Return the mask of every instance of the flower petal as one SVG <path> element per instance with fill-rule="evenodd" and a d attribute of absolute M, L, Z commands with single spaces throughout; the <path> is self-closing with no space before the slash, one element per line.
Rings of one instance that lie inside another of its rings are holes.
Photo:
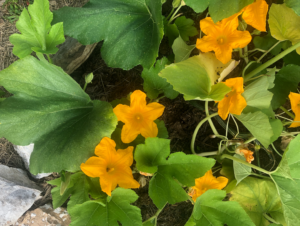
<path fill-rule="evenodd" d="M 232 91 L 233 91 L 240 94 L 244 92 L 243 83 L 243 78 L 241 77 L 236 77 L 238 78 L 234 78 L 228 79 L 224 82 L 225 84 L 226 85 L 232 89 Z"/>
<path fill-rule="evenodd" d="M 156 137 L 158 134 L 158 128 L 155 122 L 151 121 L 144 121 L 142 126 L 141 129 L 141 135 L 146 138 L 151 137 Z"/>
<path fill-rule="evenodd" d="M 215 189 L 220 189 L 220 190 L 224 188 L 224 186 L 225 188 L 228 182 L 228 179 L 225 177 L 221 176 L 217 178 L 216 177 L 217 182 L 218 182 L 215 187 Z"/>
<path fill-rule="evenodd" d="M 101 190 L 107 194 L 109 196 L 111 196 L 111 191 L 115 189 L 117 185 L 117 183 L 116 179 L 108 174 L 105 175 L 104 175 L 100 178 L 100 182 Z"/>
<path fill-rule="evenodd" d="M 143 109 L 146 105 L 147 104 L 146 101 L 146 94 L 143 92 L 139 90 L 135 90 L 130 96 L 130 108 L 134 109 L 135 111 L 139 109 Z"/>
<path fill-rule="evenodd" d="M 240 115 L 245 107 L 247 106 L 247 103 L 244 97 L 240 94 L 235 94 L 235 95 L 231 97 L 229 109 L 229 112 L 236 115 Z"/>
<path fill-rule="evenodd" d="M 95 154 L 98 156 L 108 160 L 109 159 L 116 155 L 116 149 L 115 151 L 116 144 L 113 140 L 107 137 L 104 137 L 96 147 L 95 150 Z"/>
<path fill-rule="evenodd" d="M 216 57 L 216 58 L 224 64 L 226 64 L 231 60 L 232 54 L 232 49 L 230 45 L 222 45 L 218 46 L 218 47 L 214 49 Z"/>
<path fill-rule="evenodd" d="M 130 107 L 126 105 L 118 104 L 113 110 L 114 113 L 117 117 L 118 121 L 121 121 L 125 123 L 129 123 L 128 122 L 130 119 L 131 114 L 132 116 L 131 109 Z"/>
<path fill-rule="evenodd" d="M 119 186 L 126 189 L 131 188 L 139 188 L 140 186 L 140 184 L 135 180 L 134 179 L 132 173 L 130 174 L 122 174 L 122 176 L 118 178 L 118 182 Z"/>
<path fill-rule="evenodd" d="M 136 139 L 136 137 L 137 137 L 139 133 L 140 135 L 140 130 L 135 127 L 131 124 L 125 124 L 122 129 L 121 134 L 121 139 L 123 143 L 129 143 Z"/>
<path fill-rule="evenodd" d="M 106 172 L 106 165 L 104 160 L 103 162 L 103 159 L 94 156 L 94 157 L 89 158 L 86 162 L 81 164 L 80 167 L 81 169 L 84 173 L 85 174 L 90 177 L 99 177 L 104 173 Z"/>
<path fill-rule="evenodd" d="M 300 104 L 299 106 L 300 102 L 300 94 L 296 93 L 290 92 L 289 97 L 291 103 L 291 107 L 294 113 L 295 113 L 295 117 L 294 122 L 290 126 L 291 128 L 295 127 L 299 127 L 300 125 Z"/>
<path fill-rule="evenodd" d="M 203 19 L 200 22 L 200 27 L 204 34 L 208 35 L 211 34 L 219 34 L 220 32 L 219 28 L 213 21 L 211 17 L 207 17 Z"/>
<path fill-rule="evenodd" d="M 117 157 L 115 165 L 116 164 L 121 164 L 127 166 L 131 166 L 133 162 L 133 151 L 134 147 L 132 146 L 130 146 L 125 149 L 118 149 L 117 152 Z"/>
<path fill-rule="evenodd" d="M 158 103 L 152 103 L 148 104 L 145 108 L 145 112 L 143 112 L 143 115 L 146 119 L 154 121 L 155 120 L 160 117 L 163 113 L 165 108 L 164 106 Z"/>
<path fill-rule="evenodd" d="M 218 113 L 220 117 L 224 120 L 226 120 L 228 116 L 229 112 L 230 101 L 230 97 L 224 97 L 220 102 L 219 100 L 218 107 Z"/>
<path fill-rule="evenodd" d="M 251 42 L 252 38 L 251 33 L 250 35 L 249 31 L 234 31 L 236 32 L 232 32 L 228 37 L 229 42 L 228 44 L 234 49 L 239 48 L 243 48 L 249 44 Z"/>
<path fill-rule="evenodd" d="M 266 30 L 266 20 L 268 9 L 268 5 L 265 0 L 255 0 L 257 1 L 249 5 L 244 8 L 244 12 L 242 16 L 246 23 L 257 29 L 257 30 L 265 32 Z"/>

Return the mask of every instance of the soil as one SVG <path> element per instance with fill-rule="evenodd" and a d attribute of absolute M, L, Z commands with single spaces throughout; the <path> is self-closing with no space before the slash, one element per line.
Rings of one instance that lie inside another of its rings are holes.
<path fill-rule="evenodd" d="M 126 96 L 131 92 L 138 89 L 143 90 L 143 80 L 140 75 L 141 75 L 143 68 L 138 66 L 128 71 L 108 67 L 102 59 L 100 51 L 103 42 L 100 42 L 86 62 L 70 75 L 83 87 L 85 75 L 91 72 L 94 72 L 94 79 L 92 83 L 87 86 L 86 92 L 90 95 L 91 99 L 96 99 L 109 102 Z M 203 112 L 204 102 L 199 103 L 201 104 L 197 108 L 193 102 L 186 102 L 180 94 L 174 101 L 167 98 L 162 98 L 159 102 L 165 106 L 165 111 L 161 119 L 165 122 L 171 141 L 171 152 L 176 152 L 181 151 L 191 155 L 190 144 L 192 135 L 197 124 L 205 117 L 205 113 Z M 189 218 L 193 209 L 193 205 L 188 201 L 172 205 L 167 205 L 158 217 L 158 226 L 183 226 Z M 18 59 L 12 53 L 12 46 L 9 42 L 9 36 L 17 32 L 15 25 L 1 19 L 1 14 L 7 13 L 3 10 L 0 14 L 0 70 L 5 68 Z M 13 145 L 4 138 L 0 139 L 0 163 L 12 167 L 20 168 L 26 171 L 22 160 L 14 150 Z M 148 185 L 150 178 L 142 176 L 140 176 L 142 180 L 146 181 L 146 186 L 135 190 L 140 197 L 135 204 L 141 209 L 143 221 L 154 215 L 157 209 L 148 195 Z M 210 137 L 213 133 L 208 123 L 204 123 L 196 138 L 196 145 L 198 152 L 214 151 L 218 149 L 218 145 L 219 139 Z M 52 201 L 50 192 L 52 187 L 45 182 L 60 176 L 55 173 L 52 176 L 38 180 L 32 179 L 44 189 L 42 194 L 43 198 L 37 201 L 31 208 L 32 210 Z M 278 155 L 261 150 L 259 153 L 259 157 L 262 167 L 268 170 L 274 169 L 280 159 Z M 79 7 L 89 0 L 50 0 L 51 10 L 60 8 L 64 6 L 74 6 Z M 181 11 L 186 15 L 194 20 L 196 25 L 206 14 L 206 12 L 200 15 L 188 11 L 188 7 L 183 7 Z M 159 52 L 159 57 L 166 56 L 172 52 L 168 44 L 168 40 L 164 37 Z M 172 1 L 168 0 L 163 7 L 163 14 L 168 15 Z M 230 76 L 234 77 L 240 74 L 244 64 L 241 63 Z M 225 129 L 214 120 L 214 123 L 220 133 L 225 134 Z M 230 127 L 235 128 L 235 124 L 231 121 Z M 239 124 L 241 132 L 246 130 Z M 280 141 L 275 143 L 276 147 L 280 145 Z M 238 55 L 233 56 L 238 60 Z M 195 41 L 196 36 L 191 42 Z"/>

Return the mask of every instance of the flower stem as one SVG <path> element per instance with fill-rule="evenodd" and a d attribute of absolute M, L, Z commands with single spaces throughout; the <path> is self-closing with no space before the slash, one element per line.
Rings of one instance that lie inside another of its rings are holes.
<path fill-rule="evenodd" d="M 183 5 L 181 3 L 180 5 L 176 10 L 172 16 L 169 21 L 169 24 L 174 20 L 176 15 L 180 9 Z"/>
<path fill-rule="evenodd" d="M 295 115 L 288 111 L 285 107 L 282 106 L 278 107 L 282 110 L 293 119 L 295 118 Z"/>
<path fill-rule="evenodd" d="M 208 120 L 208 121 L 213 132 L 217 137 L 219 134 L 216 129 L 210 117 Z M 209 115 L 208 102 L 209 101 L 205 101 L 205 107 L 206 117 L 210 116 Z"/>
<path fill-rule="evenodd" d="M 263 213 L 263 215 L 267 220 L 271 222 L 279 225 L 281 223 L 279 223 L 272 218 L 268 215 L 265 213 Z"/>
<path fill-rule="evenodd" d="M 247 52 L 248 52 L 248 47 L 247 44 L 244 48 L 244 59 L 247 65 L 249 62 L 249 60 Z"/>
<path fill-rule="evenodd" d="M 217 155 L 218 153 L 218 151 L 214 151 L 210 152 L 206 152 L 197 154 L 199 156 L 203 156 L 201 157 L 208 156 Z"/>
<path fill-rule="evenodd" d="M 196 155 L 197 154 L 194 149 L 194 146 L 197 134 L 201 126 L 209 119 L 218 115 L 218 113 L 214 113 L 214 114 L 208 116 L 199 122 L 199 123 L 195 129 L 192 137 L 191 145 L 191 149 L 192 153 Z"/>
<path fill-rule="evenodd" d="M 271 172 L 265 170 L 255 165 L 254 165 L 242 160 L 227 154 L 223 154 L 221 157 L 221 159 L 227 158 L 232 160 L 235 161 L 236 161 L 243 164 L 255 169 L 259 171 L 269 175 Z"/>
<path fill-rule="evenodd" d="M 85 83 L 83 90 L 85 91 L 88 83 Z"/>
<path fill-rule="evenodd" d="M 298 43 L 290 47 L 279 54 L 265 63 L 255 69 L 248 74 L 244 77 L 245 82 L 247 81 L 258 73 L 260 72 L 271 65 L 279 60 L 285 56 L 299 47 L 300 47 L 300 42 L 298 42 Z"/>
<path fill-rule="evenodd" d="M 268 50 L 257 60 L 257 63 L 260 63 L 261 60 L 273 49 L 281 42 L 283 41 L 279 41 L 277 42 Z"/>
<path fill-rule="evenodd" d="M 49 54 L 46 54 L 46 55 L 48 59 L 49 63 L 53 64 L 53 62 Z"/>
<path fill-rule="evenodd" d="M 243 143 L 246 144 L 251 142 L 257 139 L 254 137 L 252 137 L 250 138 Z"/>

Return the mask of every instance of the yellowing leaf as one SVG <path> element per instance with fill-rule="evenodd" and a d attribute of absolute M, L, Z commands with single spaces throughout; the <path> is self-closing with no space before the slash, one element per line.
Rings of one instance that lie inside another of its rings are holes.
<path fill-rule="evenodd" d="M 290 40 L 291 41 L 293 45 L 299 42 L 300 42 L 300 16 L 297 15 L 292 9 L 288 7 L 284 4 L 272 4 L 271 8 L 269 12 L 269 20 L 268 20 L 270 28 L 271 34 L 275 39 L 282 41 L 286 40 Z M 296 49 L 297 53 L 300 54 L 300 47 Z"/>

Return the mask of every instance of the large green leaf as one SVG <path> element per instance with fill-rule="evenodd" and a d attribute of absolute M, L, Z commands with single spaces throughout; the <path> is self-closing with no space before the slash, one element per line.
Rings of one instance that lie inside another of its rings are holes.
<path fill-rule="evenodd" d="M 185 4 L 191 7 L 195 12 L 200 13 L 202 12 L 208 7 L 210 0 L 184 0 Z"/>
<path fill-rule="evenodd" d="M 64 193 L 61 196 L 60 191 L 61 185 L 62 183 L 61 178 L 56 179 L 48 182 L 49 184 L 58 186 L 51 190 L 53 202 L 53 208 L 56 209 L 56 208 L 61 206 L 69 197 L 71 195 L 70 201 L 68 203 L 68 211 L 73 207 L 78 204 L 81 204 L 85 202 L 90 200 L 89 195 L 90 193 L 94 196 L 97 191 L 97 198 L 105 198 L 107 195 L 103 193 L 100 187 L 99 180 L 99 178 L 91 178 L 87 177 L 84 173 L 80 172 L 77 173 L 73 174 L 72 174 L 70 178 L 70 182 Z M 95 191 L 96 189 L 96 192 L 92 192 Z"/>
<path fill-rule="evenodd" d="M 257 48 L 265 50 L 268 50 L 279 41 L 275 39 L 270 35 L 272 34 L 269 33 L 263 37 L 257 36 L 253 39 L 253 43 L 255 46 Z M 273 55 L 277 55 L 281 51 L 282 43 L 278 43 L 275 48 L 274 48 L 269 52 Z"/>
<path fill-rule="evenodd" d="M 139 64 L 149 68 L 153 65 L 158 54 L 158 50 L 163 34 L 163 23 L 161 10 L 162 6 L 161 0 L 140 0 L 136 1 L 130 0 L 92 0 L 81 8 L 64 7 L 54 12 L 54 22 L 58 22 L 63 21 L 64 25 L 65 34 L 74 38 L 85 45 L 95 43 L 104 40 L 101 52 L 101 56 L 110 67 L 117 67 L 125 69 L 129 69 Z"/>
<path fill-rule="evenodd" d="M 165 66 L 169 64 L 169 62 L 167 58 L 163 57 L 163 58 L 157 61 L 155 65 L 150 68 L 151 69 L 144 68 L 142 73 L 141 75 L 144 81 L 144 82 L 143 86 L 145 91 L 150 99 L 156 99 L 160 93 L 164 93 L 165 96 L 171 99 L 173 99 L 177 97 L 179 93 L 178 92 L 173 90 L 173 86 L 168 83 L 165 78 L 159 77 L 158 74 L 161 70 L 165 68 Z"/>
<path fill-rule="evenodd" d="M 224 97 L 231 89 L 222 83 L 213 86 L 213 82 L 218 78 L 213 61 L 207 54 L 202 54 L 204 55 L 194 56 L 184 61 L 178 63 L 172 64 L 164 69 L 158 75 L 166 79 L 173 86 L 174 90 L 176 90 L 183 94 L 186 100 L 198 99 L 203 100 L 214 100 L 218 101 L 224 98 Z M 217 90 L 214 86 L 218 86 Z"/>
<path fill-rule="evenodd" d="M 199 197 L 197 198 L 193 212 L 191 217 L 196 224 L 196 226 L 221 226 L 225 225 L 232 226 L 255 226 L 247 214 L 239 204 L 238 202 L 232 201 L 222 201 L 226 195 L 225 191 L 214 189 L 212 189 L 207 191 Z"/>
<path fill-rule="evenodd" d="M 245 165 L 236 161 L 233 161 L 234 174 L 237 181 L 236 185 L 237 184 L 239 183 L 243 180 L 250 175 L 252 171 L 251 167 Z M 245 157 L 237 154 L 235 154 L 234 157 L 238 158 L 244 161 L 246 161 Z"/>
<path fill-rule="evenodd" d="M 185 201 L 188 199 L 188 195 L 181 185 L 189 186 L 195 186 L 195 179 L 202 176 L 215 164 L 215 160 L 193 155 L 186 155 L 181 152 L 174 153 L 169 156 L 170 151 L 169 140 L 157 138 L 147 138 L 145 144 L 141 144 L 137 146 L 134 157 L 137 163 L 138 170 L 149 173 L 155 173 L 150 182 L 149 189 L 149 194 L 154 203 L 158 208 L 162 208 L 167 202 L 174 204 L 178 202 Z M 166 159 L 169 155 L 168 161 Z"/>
<path fill-rule="evenodd" d="M 57 46 L 65 41 L 63 29 L 63 23 L 59 23 L 55 24 L 51 27 L 51 22 L 53 18 L 53 14 L 49 9 L 49 0 L 37 0 L 31 5 L 29 5 L 28 10 L 24 8 L 23 12 L 22 12 L 16 25 L 17 29 L 22 33 L 20 34 L 14 34 L 9 37 L 10 41 L 14 46 L 13 53 L 20 58 L 23 58 L 31 54 L 32 51 L 50 54 L 55 54 L 58 50 Z"/>
<path fill-rule="evenodd" d="M 272 4 L 272 5 L 269 11 L 269 18 L 268 22 L 270 27 L 271 35 L 278 40 L 282 41 L 286 40 L 290 40 L 291 41 L 293 45 L 299 42 L 300 42 L 300 29 L 299 25 L 300 21 L 300 16 L 297 15 L 292 9 L 288 7 L 284 4 Z M 296 49 L 297 53 L 300 54 L 300 47 Z"/>
<path fill-rule="evenodd" d="M 209 7 L 209 13 L 215 23 L 223 19 L 231 16 L 236 13 L 237 13 L 246 6 L 254 2 L 254 0 L 241 0 L 237 1 L 227 0 L 210 0 Z"/>
<path fill-rule="evenodd" d="M 294 10 L 296 14 L 300 16 L 300 1 L 296 0 L 285 0 L 286 5 Z"/>
<path fill-rule="evenodd" d="M 129 204 L 134 202 L 138 199 L 138 195 L 135 194 L 135 192 L 129 189 L 117 188 L 112 193 L 111 197 L 108 196 L 106 201 L 103 203 L 95 201 L 88 201 L 82 204 L 74 206 L 69 212 L 71 217 L 72 222 L 69 226 L 117 226 L 119 221 L 123 226 L 142 226 L 142 221 L 141 212 L 139 208 Z"/>
<path fill-rule="evenodd" d="M 292 51 L 292 52 L 283 57 L 283 62 L 284 60 L 285 65 L 292 64 L 300 66 L 300 57 L 299 53 L 298 55 L 296 51 Z"/>
<path fill-rule="evenodd" d="M 193 50 L 194 48 L 195 50 L 195 45 L 187 45 L 185 41 L 179 36 L 178 39 L 177 37 L 173 43 L 172 47 L 175 57 L 175 63 L 177 63 L 185 60 L 189 58 L 190 55 Z"/>
<path fill-rule="evenodd" d="M 267 148 L 270 144 L 271 143 L 271 139 L 274 135 L 273 130 L 270 124 L 268 116 L 260 111 L 255 111 L 257 112 L 251 113 L 251 112 L 246 114 L 242 113 L 241 115 L 234 115 L 239 121 L 243 123 L 243 124 L 257 140 L 261 142 L 263 146 Z"/>
<path fill-rule="evenodd" d="M 274 83 L 275 83 L 275 87 L 270 90 L 274 95 L 271 103 L 273 109 L 276 109 L 285 103 L 288 96 L 290 92 L 297 92 L 297 88 L 298 84 L 300 81 L 300 66 L 294 65 L 286 65 L 288 66 L 282 68 L 276 75 Z"/>
<path fill-rule="evenodd" d="M 110 104 L 106 102 L 97 101 L 91 101 L 89 97 L 73 79 L 60 68 L 47 62 L 45 59 L 40 61 L 30 55 L 24 58 L 15 62 L 8 68 L 0 72 L 0 84 L 4 86 L 13 96 L 0 103 L 0 136 L 5 137 L 14 144 L 19 145 L 27 145 L 31 143 L 35 144 L 34 149 L 30 161 L 30 171 L 35 174 L 43 172 L 59 172 L 63 170 L 74 172 L 80 169 L 79 165 L 93 155 L 96 146 L 104 136 L 110 137 L 115 128 L 117 123 L 117 119 L 113 112 Z"/>
<path fill-rule="evenodd" d="M 272 218 L 281 223 L 285 224 L 283 216 L 282 207 L 280 199 L 275 186 L 273 182 L 269 180 L 264 180 L 251 177 L 248 177 L 241 182 L 236 188 L 231 191 L 230 201 L 237 201 L 244 209 L 248 214 L 256 226 L 265 226 L 269 225 L 269 221 L 264 217 L 264 214 L 270 214 Z"/>
<path fill-rule="evenodd" d="M 192 37 L 198 34 L 198 33 L 197 29 L 192 25 L 194 25 L 194 21 L 192 19 L 188 19 L 184 16 L 181 16 L 176 19 L 174 23 L 175 23 L 178 29 L 179 33 L 179 34 L 184 41 L 189 41 L 189 37 Z"/>

